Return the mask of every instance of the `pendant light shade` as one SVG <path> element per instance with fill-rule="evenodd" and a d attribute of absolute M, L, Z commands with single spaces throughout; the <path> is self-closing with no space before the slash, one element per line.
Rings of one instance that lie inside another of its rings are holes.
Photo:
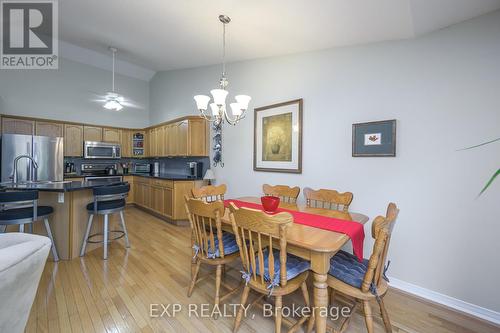
<path fill-rule="evenodd" d="M 236 98 L 235 99 L 240 106 L 242 110 L 246 110 L 248 107 L 249 103 L 251 99 L 251 97 L 246 95 L 238 95 L 234 97 Z"/>
<path fill-rule="evenodd" d="M 213 97 L 214 101 L 215 104 L 219 106 L 225 105 L 225 101 L 228 94 L 228 91 L 227 91 L 223 89 L 214 89 L 210 91 Z"/>
<path fill-rule="evenodd" d="M 199 110 L 205 111 L 207 110 L 209 101 L 210 101 L 210 97 L 205 95 L 197 95 L 193 97 L 196 103 L 198 111 Z"/>

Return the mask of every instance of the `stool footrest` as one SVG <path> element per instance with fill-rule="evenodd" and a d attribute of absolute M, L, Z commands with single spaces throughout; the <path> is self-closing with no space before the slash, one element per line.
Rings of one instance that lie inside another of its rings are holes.
<path fill-rule="evenodd" d="M 114 233 L 118 234 L 118 235 L 112 238 L 109 238 L 108 243 L 107 241 L 108 245 L 111 241 L 117 240 L 125 236 L 125 232 L 121 230 L 111 230 L 107 233 Z M 95 240 L 90 240 L 94 237 L 99 236 L 103 237 L 103 233 L 96 233 L 91 235 L 87 238 L 87 242 L 90 243 L 104 243 L 104 241 L 103 239 L 99 241 Z"/>

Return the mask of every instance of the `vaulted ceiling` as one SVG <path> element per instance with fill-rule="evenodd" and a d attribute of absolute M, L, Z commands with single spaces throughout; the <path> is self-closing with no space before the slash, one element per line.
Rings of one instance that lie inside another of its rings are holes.
<path fill-rule="evenodd" d="M 107 48 L 110 44 L 119 48 L 119 58 L 131 63 L 154 71 L 187 68 L 219 63 L 221 58 L 221 24 L 217 18 L 219 14 L 229 15 L 232 20 L 228 28 L 228 62 L 324 49 L 340 46 L 410 38 L 418 36 L 495 10 L 500 9 L 500 0 L 250 0 L 66 0 L 59 1 L 60 37 L 63 41 L 108 55 Z"/>

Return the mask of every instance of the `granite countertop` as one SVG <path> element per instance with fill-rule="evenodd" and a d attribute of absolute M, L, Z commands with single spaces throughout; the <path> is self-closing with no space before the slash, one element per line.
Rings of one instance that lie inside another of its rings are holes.
<path fill-rule="evenodd" d="M 16 184 L 14 183 L 3 183 L 0 185 L 2 190 L 35 190 L 49 192 L 67 192 L 90 189 L 101 186 L 117 184 L 122 182 L 115 180 L 102 180 L 80 181 L 68 181 L 32 183 L 27 184 L 25 183 Z"/>
<path fill-rule="evenodd" d="M 138 176 L 142 177 L 159 179 L 170 180 L 175 180 L 179 181 L 186 180 L 202 180 L 202 178 L 201 177 L 195 178 L 187 175 L 177 174 L 161 173 L 163 174 L 154 175 L 147 173 L 137 173 L 119 174 L 121 173 L 114 175 L 117 176 Z M 83 175 L 73 174 L 66 174 L 65 173 L 64 178 L 81 178 L 85 177 Z"/>

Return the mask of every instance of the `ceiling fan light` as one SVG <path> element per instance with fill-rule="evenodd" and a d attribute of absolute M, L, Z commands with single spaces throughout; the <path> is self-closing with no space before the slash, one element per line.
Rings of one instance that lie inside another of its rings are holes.
<path fill-rule="evenodd" d="M 123 107 L 118 101 L 114 100 L 109 100 L 104 104 L 104 108 L 109 110 L 118 111 L 122 110 L 123 108 Z"/>

